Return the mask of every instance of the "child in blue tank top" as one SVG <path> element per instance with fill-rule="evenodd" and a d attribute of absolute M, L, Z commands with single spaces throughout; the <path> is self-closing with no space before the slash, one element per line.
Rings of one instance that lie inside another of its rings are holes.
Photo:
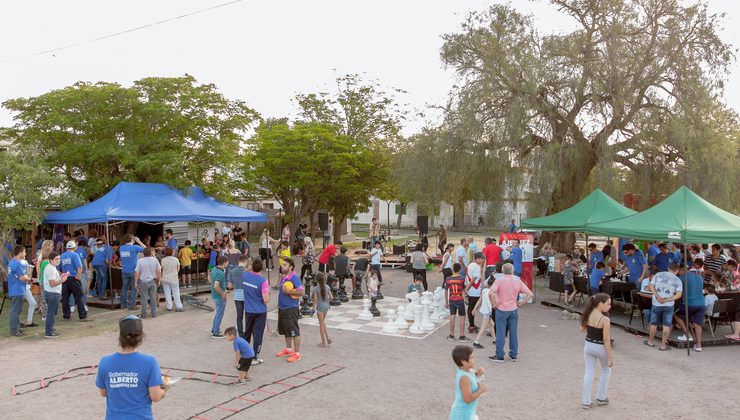
<path fill-rule="evenodd" d="M 458 345 L 453 349 L 452 354 L 453 360 L 457 366 L 457 370 L 455 382 L 455 399 L 449 417 L 450 420 L 478 420 L 477 414 L 476 414 L 478 399 L 487 389 L 486 385 L 481 383 L 485 372 L 484 368 L 475 369 L 475 359 L 472 346 Z"/>

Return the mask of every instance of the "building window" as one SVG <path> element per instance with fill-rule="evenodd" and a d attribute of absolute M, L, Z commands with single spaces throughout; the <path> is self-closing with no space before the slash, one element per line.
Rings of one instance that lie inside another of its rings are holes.
<path fill-rule="evenodd" d="M 263 209 L 267 209 L 270 210 L 274 209 L 274 204 L 272 203 L 263 203 L 262 206 Z"/>

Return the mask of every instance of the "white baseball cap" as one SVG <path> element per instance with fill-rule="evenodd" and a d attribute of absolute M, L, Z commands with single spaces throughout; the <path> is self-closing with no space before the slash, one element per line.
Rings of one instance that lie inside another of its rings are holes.
<path fill-rule="evenodd" d="M 66 245 L 66 249 L 72 249 L 77 247 L 77 244 L 73 241 L 68 241 Z"/>

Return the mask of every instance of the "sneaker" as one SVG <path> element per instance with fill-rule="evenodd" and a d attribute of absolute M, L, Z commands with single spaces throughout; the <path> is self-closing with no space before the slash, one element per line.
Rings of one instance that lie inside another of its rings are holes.
<path fill-rule="evenodd" d="M 166 310 L 171 312 L 173 309 L 171 308 L 166 308 Z"/>
<path fill-rule="evenodd" d="M 512 362 L 516 362 L 517 361 L 517 357 L 510 357 L 510 359 Z"/>
<path fill-rule="evenodd" d="M 43 337 L 46 339 L 55 339 L 60 337 L 60 334 L 55 331 L 53 331 L 49 334 L 47 334 Z"/>
<path fill-rule="evenodd" d="M 702 348 L 700 347 L 698 347 L 695 345 L 692 347 L 694 351 L 701 352 L 702 352 Z"/>
<path fill-rule="evenodd" d="M 70 312 L 73 313 L 76 311 L 76 306 L 71 306 L 70 308 Z"/>
<path fill-rule="evenodd" d="M 220 333 L 211 333 L 211 337 L 214 338 L 224 338 L 225 336 L 225 335 L 219 332 Z"/>
<path fill-rule="evenodd" d="M 175 309 L 175 312 L 184 312 L 184 309 L 182 308 L 179 308 Z"/>
<path fill-rule="evenodd" d="M 677 337 L 677 340 L 683 342 L 687 341 L 687 337 L 686 335 L 682 335 Z M 693 337 L 689 336 L 688 339 L 690 341 L 694 341 Z"/>
<path fill-rule="evenodd" d="M 582 404 L 581 407 L 583 409 L 589 409 L 594 405 L 592 404 Z"/>
<path fill-rule="evenodd" d="M 479 343 L 474 341 L 473 346 L 478 349 L 482 349 L 485 347 L 483 346 Z"/>
<path fill-rule="evenodd" d="M 596 399 L 596 405 L 603 406 L 610 404 L 608 398 L 603 399 L 605 400 Z"/>
<path fill-rule="evenodd" d="M 298 361 L 301 360 L 302 356 L 297 352 L 293 352 L 289 358 L 287 360 L 288 362 L 293 363 Z"/>
<path fill-rule="evenodd" d="M 447 338 L 450 341 L 455 341 L 455 339 L 454 335 L 448 335 Z"/>
<path fill-rule="evenodd" d="M 458 339 L 458 341 L 463 342 L 467 342 L 471 340 L 468 337 L 464 336 L 460 336 Z"/>
<path fill-rule="evenodd" d="M 152 314 L 152 318 L 155 318 L 159 315 L 156 314 Z"/>
<path fill-rule="evenodd" d="M 255 358 L 257 359 L 253 359 L 252 364 L 252 366 L 257 365 L 264 363 L 264 360 L 259 358 Z"/>
<path fill-rule="evenodd" d="M 285 348 L 276 354 L 277 357 L 282 357 L 291 355 L 294 353 L 292 349 L 286 348 Z"/>
<path fill-rule="evenodd" d="M 489 356 L 488 359 L 494 362 L 500 363 L 504 363 L 505 361 L 503 357 L 500 358 L 495 356 Z"/>
<path fill-rule="evenodd" d="M 486 335 L 488 337 L 493 337 L 492 333 L 491 332 L 487 332 Z"/>
<path fill-rule="evenodd" d="M 36 327 L 39 325 L 31 321 L 31 323 L 29 324 L 21 324 L 22 327 L 27 328 Z"/>
<path fill-rule="evenodd" d="M 87 312 L 89 311 L 89 310 L 87 305 L 84 305 L 86 313 Z"/>
<path fill-rule="evenodd" d="M 24 335 L 22 331 L 19 331 L 15 333 L 11 333 L 11 336 L 16 337 L 20 337 L 24 336 Z"/>

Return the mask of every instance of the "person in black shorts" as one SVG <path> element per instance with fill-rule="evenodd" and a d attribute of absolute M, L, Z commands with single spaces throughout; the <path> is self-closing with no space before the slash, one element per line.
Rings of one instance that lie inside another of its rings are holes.
<path fill-rule="evenodd" d="M 239 376 L 236 383 L 242 383 L 251 379 L 248 374 L 250 368 L 255 355 L 254 351 L 250 344 L 243 338 L 238 336 L 236 329 L 234 326 L 226 328 L 225 333 L 228 341 L 233 342 L 233 348 L 235 352 L 236 367 L 239 372 Z"/>
<path fill-rule="evenodd" d="M 295 264 L 291 258 L 284 258 L 280 264 L 280 269 L 282 276 L 280 283 L 278 301 L 278 334 L 285 336 L 286 347 L 276 354 L 278 357 L 289 356 L 288 362 L 296 362 L 301 359 L 300 350 L 300 329 L 298 323 L 299 315 L 299 299 L 306 293 L 298 275 L 294 272 Z"/>

